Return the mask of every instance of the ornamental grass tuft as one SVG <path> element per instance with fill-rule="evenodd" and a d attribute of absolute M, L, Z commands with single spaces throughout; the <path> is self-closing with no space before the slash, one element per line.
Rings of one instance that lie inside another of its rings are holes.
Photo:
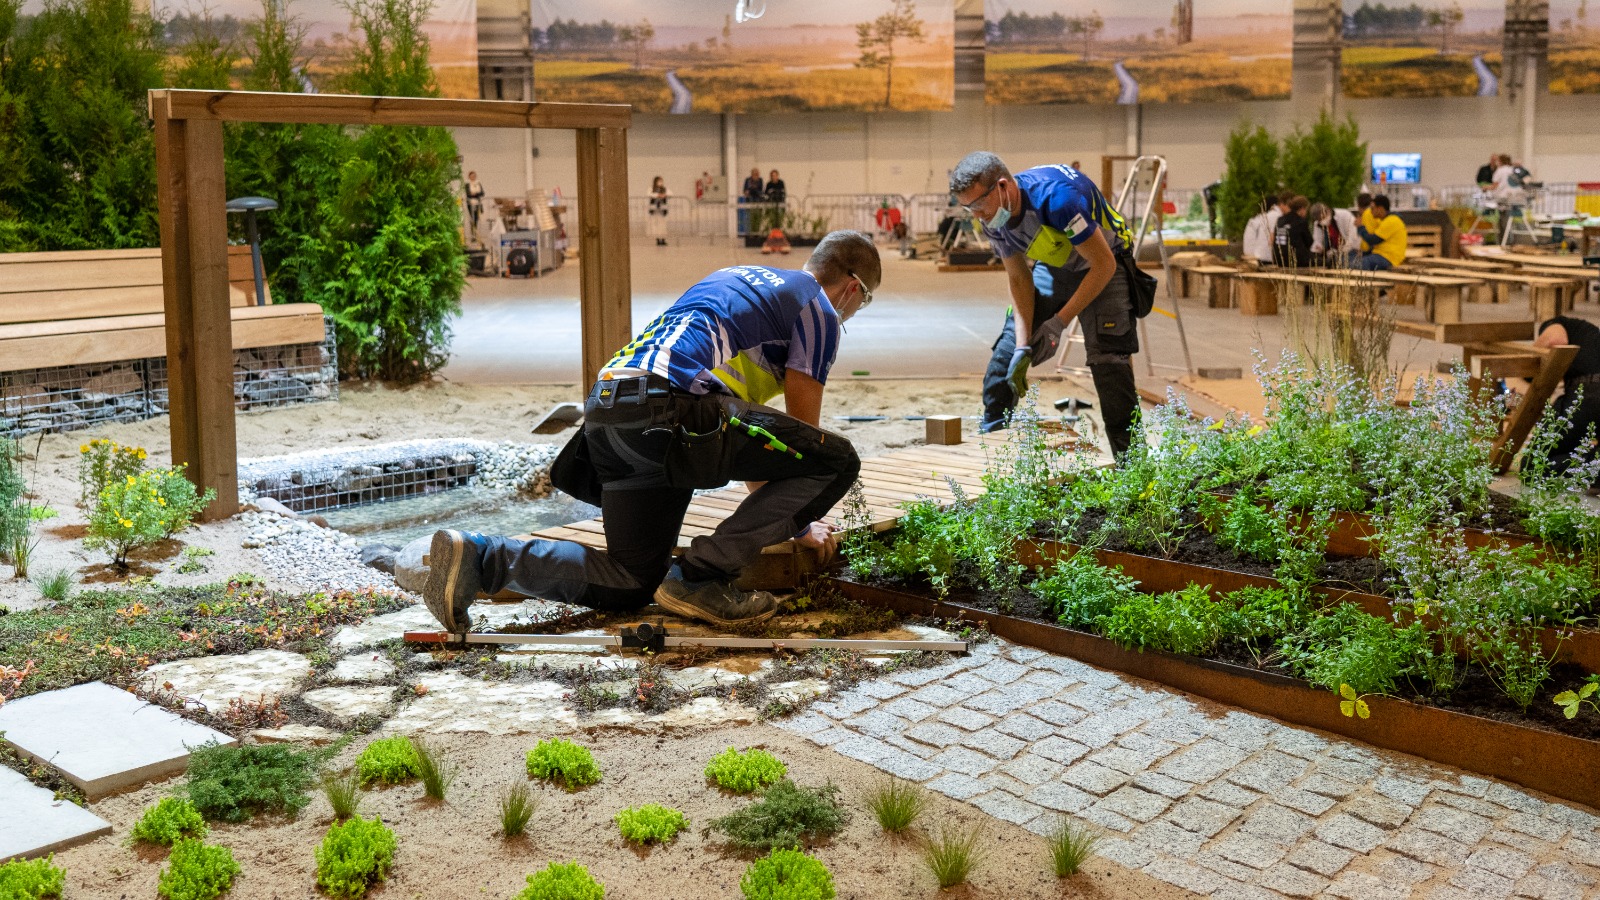
<path fill-rule="evenodd" d="M 426 796 L 432 799 L 441 801 L 445 799 L 450 786 L 459 772 L 459 765 L 444 756 L 442 752 L 419 739 L 413 742 L 415 750 L 418 777 L 422 780 Z"/>
<path fill-rule="evenodd" d="M 1092 855 L 1101 838 L 1099 833 L 1086 826 L 1063 817 L 1056 829 L 1048 838 L 1055 875 L 1059 878 L 1067 877 L 1077 874 L 1086 860 Z"/>
<path fill-rule="evenodd" d="M 947 826 L 941 826 L 937 837 L 929 837 L 923 850 L 924 860 L 943 890 L 966 882 L 983 856 L 977 846 L 983 830 L 979 824 L 966 831 Z"/>
<path fill-rule="evenodd" d="M 531 794 L 526 783 L 519 782 L 510 785 L 503 791 L 499 799 L 500 815 L 503 836 L 508 839 L 523 835 L 529 822 L 539 806 L 539 799 Z"/>
<path fill-rule="evenodd" d="M 336 820 L 341 821 L 353 817 L 357 812 L 361 799 L 359 774 L 352 769 L 341 773 L 325 772 L 320 781 L 321 787 Z"/>
<path fill-rule="evenodd" d="M 929 801 L 928 792 L 919 785 L 897 778 L 892 778 L 868 791 L 866 801 L 884 832 L 899 834 L 905 832 L 925 809 Z"/>

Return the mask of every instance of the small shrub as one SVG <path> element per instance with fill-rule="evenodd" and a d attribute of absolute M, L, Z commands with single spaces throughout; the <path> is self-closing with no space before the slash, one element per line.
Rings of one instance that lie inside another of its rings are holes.
<path fill-rule="evenodd" d="M 64 870 L 53 865 L 53 855 L 44 859 L 18 860 L 0 864 L 0 896 L 9 900 L 41 900 L 61 897 L 65 886 Z"/>
<path fill-rule="evenodd" d="M 1061 624 L 1081 630 L 1091 628 L 1098 619 L 1109 614 L 1124 599 L 1137 595 L 1138 581 L 1123 574 L 1120 568 L 1112 569 L 1100 565 L 1092 553 L 1083 552 L 1058 561 L 1053 569 L 1033 584 L 1032 590 L 1057 617 Z"/>
<path fill-rule="evenodd" d="M 126 568 L 128 554 L 139 547 L 167 538 L 189 527 L 201 510 L 215 498 L 215 491 L 209 489 L 204 496 L 197 495 L 194 486 L 183 474 L 183 466 L 127 475 L 123 480 L 108 484 L 99 494 L 98 501 L 90 515 L 85 546 L 95 549 L 105 549 L 111 554 L 113 563 L 120 568 Z"/>
<path fill-rule="evenodd" d="M 426 796 L 435 800 L 445 800 L 448 789 L 459 771 L 459 766 L 447 758 L 439 751 L 430 747 L 421 739 L 414 742 L 417 765 L 417 775 L 423 782 Z"/>
<path fill-rule="evenodd" d="M 892 833 L 903 833 L 925 809 L 929 801 L 927 791 L 917 784 L 896 778 L 891 779 L 867 792 L 867 803 L 884 831 Z"/>
<path fill-rule="evenodd" d="M 941 828 L 937 839 L 930 838 L 924 849 L 924 859 L 942 889 L 952 887 L 967 881 L 972 871 L 982 858 L 977 846 L 982 830 L 981 824 L 965 832 L 952 828 Z"/>
<path fill-rule="evenodd" d="M 511 785 L 502 792 L 500 799 L 500 812 L 503 836 L 511 838 L 524 834 L 527 826 L 539 804 L 539 800 L 529 792 L 527 785 L 519 782 Z"/>
<path fill-rule="evenodd" d="M 38 577 L 35 582 L 45 599 L 55 602 L 65 602 L 71 594 L 73 586 L 72 574 L 70 569 L 62 569 L 43 574 Z"/>
<path fill-rule="evenodd" d="M 786 774 L 786 766 L 771 753 L 760 749 L 751 749 L 741 753 L 731 746 L 711 759 L 705 770 L 706 777 L 715 781 L 721 788 L 741 794 L 749 794 L 765 788 L 781 780 Z"/>
<path fill-rule="evenodd" d="M 92 513 L 101 495 L 110 485 L 123 482 L 142 473 L 145 469 L 147 454 L 142 448 L 121 445 L 106 439 L 96 439 L 80 446 L 79 472 L 80 492 L 80 504 Z"/>
<path fill-rule="evenodd" d="M 208 821 L 241 822 L 258 813 L 280 811 L 295 815 L 310 802 L 306 790 L 314 781 L 320 755 L 277 744 L 258 744 L 231 746 L 209 744 L 193 749 L 188 766 L 187 797 Z"/>
<path fill-rule="evenodd" d="M 361 783 L 365 785 L 375 781 L 389 785 L 404 783 L 420 775 L 417 749 L 408 736 L 395 736 L 374 741 L 367 746 L 358 757 L 356 765 Z"/>
<path fill-rule="evenodd" d="M 642 806 L 621 810 L 614 817 L 623 837 L 627 840 L 640 844 L 655 842 L 665 843 L 671 841 L 681 829 L 688 827 L 689 821 L 681 811 L 654 804 L 647 804 Z"/>
<path fill-rule="evenodd" d="M 1151 649 L 1202 657 L 1213 650 L 1224 634 L 1231 610 L 1222 604 L 1212 601 L 1208 587 L 1192 584 L 1183 590 L 1156 595 L 1135 593 L 1119 602 L 1110 614 L 1098 620 L 1097 626 L 1105 637 L 1127 648 L 1141 650 Z"/>
<path fill-rule="evenodd" d="M 760 801 L 711 823 L 713 829 L 723 832 L 734 847 L 744 850 L 763 851 L 800 846 L 803 842 L 831 835 L 839 831 L 850 817 L 835 799 L 839 789 L 831 783 L 818 788 L 800 788 L 787 778 L 770 787 Z"/>
<path fill-rule="evenodd" d="M 603 886 L 592 877 L 584 866 L 574 861 L 566 864 L 552 862 L 544 870 L 527 876 L 527 886 L 515 896 L 513 900 L 603 900 L 605 892 Z"/>
<path fill-rule="evenodd" d="M 1076 874 L 1093 852 L 1100 839 L 1101 835 L 1064 817 L 1048 839 L 1055 873 L 1058 879 Z"/>
<path fill-rule="evenodd" d="M 377 817 L 367 820 L 358 817 L 332 826 L 316 851 L 317 886 L 334 898 L 355 898 L 363 896 L 372 884 L 384 880 L 392 863 L 397 843 L 394 833 Z"/>
<path fill-rule="evenodd" d="M 189 800 L 176 797 L 166 797 L 154 806 L 147 809 L 131 830 L 130 835 L 133 840 L 170 847 L 183 838 L 203 838 L 207 831 L 203 817 Z"/>
<path fill-rule="evenodd" d="M 832 900 L 836 895 L 830 871 L 819 860 L 797 850 L 776 849 L 768 856 L 754 862 L 741 877 L 740 886 L 746 900 Z"/>
<path fill-rule="evenodd" d="M 359 775 L 353 771 L 347 771 L 343 773 L 325 773 L 321 779 L 321 786 L 324 794 L 329 803 L 336 820 L 348 819 L 356 815 L 361 800 Z"/>
<path fill-rule="evenodd" d="M 161 870 L 158 882 L 158 894 L 166 900 L 212 900 L 228 890 L 240 869 L 228 847 L 206 845 L 198 840 L 186 839 L 176 842 L 169 858 L 169 866 Z"/>
<path fill-rule="evenodd" d="M 601 774 L 588 749 L 561 739 L 541 740 L 537 746 L 527 754 L 527 769 L 530 777 L 561 783 L 569 792 L 601 781 Z"/>

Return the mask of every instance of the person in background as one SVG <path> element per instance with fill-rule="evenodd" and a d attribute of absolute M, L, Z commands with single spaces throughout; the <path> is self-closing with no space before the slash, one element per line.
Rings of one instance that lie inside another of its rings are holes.
<path fill-rule="evenodd" d="M 464 186 L 465 202 L 470 222 L 471 233 L 469 237 L 472 242 L 476 242 L 486 191 L 482 183 L 478 181 L 476 171 L 468 171 L 467 180 Z"/>
<path fill-rule="evenodd" d="M 1346 208 L 1333 208 L 1320 202 L 1310 205 L 1308 216 L 1312 231 L 1312 252 L 1315 259 L 1325 266 L 1338 268 L 1353 267 L 1359 257 L 1359 242 L 1358 227 L 1354 214 Z"/>
<path fill-rule="evenodd" d="M 1273 243 L 1273 261 L 1279 266 L 1300 268 L 1309 267 L 1313 263 L 1311 230 L 1306 217 L 1309 202 L 1304 196 L 1293 196 L 1287 205 L 1287 211 L 1283 213 L 1275 225 Z"/>
<path fill-rule="evenodd" d="M 1371 229 L 1375 223 L 1371 209 L 1373 195 L 1362 191 L 1357 198 L 1357 205 L 1354 211 L 1359 226 Z"/>
<path fill-rule="evenodd" d="M 750 226 L 750 210 L 746 207 L 750 204 L 762 202 L 764 197 L 764 184 L 760 176 L 759 169 L 753 166 L 749 175 L 744 181 L 741 191 L 740 208 L 738 212 L 739 230 L 741 234 L 747 234 L 751 231 Z"/>
<path fill-rule="evenodd" d="M 667 230 L 668 200 L 670 194 L 665 186 L 663 176 L 655 176 L 650 192 L 648 201 L 647 234 L 654 237 L 657 246 L 667 246 L 666 234 Z"/>
<path fill-rule="evenodd" d="M 1476 174 L 1475 183 L 1481 186 L 1487 186 L 1492 184 L 1494 173 L 1499 164 L 1497 154 L 1490 154 L 1488 162 L 1484 165 L 1479 167 Z"/>
<path fill-rule="evenodd" d="M 711 188 L 712 182 L 712 177 L 708 171 L 703 171 L 702 176 L 696 180 L 695 187 L 696 202 L 703 200 L 706 193 Z"/>
<path fill-rule="evenodd" d="M 843 323 L 868 306 L 883 274 L 879 254 L 869 235 L 837 230 L 824 237 L 800 271 L 751 265 L 722 268 L 696 283 L 609 360 L 588 393 L 582 428 L 558 457 L 550 472 L 557 487 L 602 508 L 605 549 L 559 540 L 526 540 L 454 530 L 434 532 L 423 596 L 428 609 L 449 633 L 464 633 L 470 626 L 468 608 L 480 590 L 491 595 L 501 590 L 628 614 L 654 601 L 673 614 L 725 627 L 762 622 L 776 613 L 779 601 L 770 592 L 741 590 L 733 583 L 767 546 L 790 540 L 818 552 L 819 565 L 827 565 L 840 540 L 824 517 L 857 480 L 861 461 L 848 439 L 819 428 L 826 381 L 838 355 Z M 751 492 L 712 533 L 697 535 L 676 562 L 672 553 L 695 489 L 746 480 Z M 784 412 L 765 406 L 781 394 Z"/>
<path fill-rule="evenodd" d="M 1405 226 L 1398 216 L 1391 214 L 1389 197 L 1382 195 L 1372 197 L 1370 212 L 1373 222 L 1373 227 L 1361 226 L 1358 231 L 1362 241 L 1363 254 L 1357 264 L 1360 269 L 1370 271 L 1384 271 L 1403 264 L 1407 247 L 1407 234 Z"/>
<path fill-rule="evenodd" d="M 784 204 L 787 198 L 785 182 L 780 178 L 778 170 L 774 169 L 770 171 L 768 181 L 765 188 L 764 199 L 766 203 Z"/>
<path fill-rule="evenodd" d="M 1281 214 L 1276 205 L 1275 199 L 1269 196 L 1264 196 L 1261 201 L 1258 213 L 1247 221 L 1242 242 L 1242 253 L 1246 259 L 1250 259 L 1262 264 L 1270 264 L 1273 260 L 1273 239 L 1276 223 Z"/>
<path fill-rule="evenodd" d="M 1540 324 L 1534 347 L 1544 349 L 1571 344 L 1579 348 L 1565 372 L 1562 394 L 1552 401 L 1555 414 L 1568 420 L 1568 427 L 1548 451 L 1547 461 L 1557 471 L 1563 471 L 1573 465 L 1593 461 L 1596 450 L 1588 443 L 1588 433 L 1592 426 L 1600 434 L 1600 328 L 1586 320 L 1568 316 L 1559 316 Z M 1573 455 L 1581 448 L 1584 453 Z"/>

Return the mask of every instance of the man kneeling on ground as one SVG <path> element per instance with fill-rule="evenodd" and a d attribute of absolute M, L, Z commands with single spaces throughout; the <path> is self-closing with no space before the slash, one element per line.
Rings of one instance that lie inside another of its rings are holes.
<path fill-rule="evenodd" d="M 491 595 L 504 589 L 607 611 L 629 612 L 654 601 L 675 614 L 723 626 L 762 621 L 776 613 L 777 600 L 770 592 L 738 590 L 732 583 L 765 547 L 792 538 L 830 559 L 838 545 L 830 525 L 817 521 L 843 497 L 859 473 L 859 458 L 847 439 L 818 428 L 825 381 L 839 346 L 841 323 L 868 305 L 882 278 L 879 253 L 868 235 L 840 230 L 823 238 L 801 271 L 747 265 L 721 269 L 695 285 L 609 361 L 587 397 L 583 429 L 563 450 L 551 472 L 556 487 L 602 508 L 606 550 L 566 541 L 524 540 L 447 530 L 434 534 L 424 597 L 429 609 L 450 633 L 469 628 L 467 608 L 480 590 Z M 735 479 L 748 481 L 751 493 L 709 536 L 697 536 L 679 562 L 670 559 L 694 489 L 720 487 Z M 787 414 L 760 405 L 783 393 Z"/>

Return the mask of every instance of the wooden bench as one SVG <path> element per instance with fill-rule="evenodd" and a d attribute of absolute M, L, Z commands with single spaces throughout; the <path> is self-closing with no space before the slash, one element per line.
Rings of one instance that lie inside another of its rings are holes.
<path fill-rule="evenodd" d="M 1174 272 L 1181 272 L 1183 279 L 1181 296 L 1187 297 L 1192 296 L 1201 291 L 1205 291 L 1208 306 L 1212 308 L 1227 308 L 1234 305 L 1230 281 L 1231 277 L 1239 274 L 1242 270 L 1236 267 L 1221 265 L 1205 265 L 1185 268 Z"/>
<path fill-rule="evenodd" d="M 1392 301 L 1398 305 L 1414 305 L 1420 297 L 1424 311 L 1424 317 L 1430 322 L 1450 323 L 1461 322 L 1463 305 L 1473 292 L 1483 287 L 1485 282 L 1475 277 L 1404 272 L 1372 271 L 1361 274 L 1376 280 L 1389 282 L 1397 287 L 1392 293 Z"/>
<path fill-rule="evenodd" d="M 1507 303 L 1512 289 L 1519 286 L 1526 289 L 1530 311 L 1541 321 L 1571 310 L 1578 294 L 1584 289 L 1581 280 L 1569 277 L 1554 277 L 1517 270 L 1510 272 L 1474 271 L 1471 277 L 1484 281 L 1492 303 Z M 1449 272 L 1455 270 L 1427 268 L 1423 271 L 1434 273 Z"/>
<path fill-rule="evenodd" d="M 1286 270 L 1239 273 L 1233 278 L 1235 301 L 1242 315 L 1275 315 L 1278 311 L 1278 301 L 1282 284 L 1291 285 L 1291 291 L 1318 286 L 1341 289 L 1378 291 L 1383 283 L 1363 277 L 1366 273 L 1351 272 L 1347 274 L 1316 274 L 1328 271 L 1318 269 Z"/>
<path fill-rule="evenodd" d="M 9 372 L 54 366 L 76 365 L 164 357 L 166 352 L 160 249 L 0 254 L 0 371 Z M 230 301 L 233 319 L 232 340 L 235 349 L 323 342 L 325 332 L 321 307 L 315 304 L 254 305 L 254 283 L 248 246 L 229 248 Z"/>
<path fill-rule="evenodd" d="M 1433 256 L 1421 256 L 1414 259 L 1408 259 L 1407 266 L 1412 267 L 1420 266 L 1429 268 L 1466 270 L 1474 273 L 1478 272 L 1513 271 L 1515 267 L 1514 263 L 1477 258 L 1453 258 Z"/>

